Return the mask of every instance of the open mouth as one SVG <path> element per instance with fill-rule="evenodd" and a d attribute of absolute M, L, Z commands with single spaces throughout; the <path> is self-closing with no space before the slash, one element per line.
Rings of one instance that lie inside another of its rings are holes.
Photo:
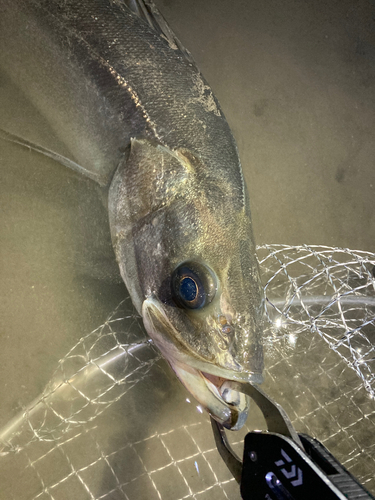
<path fill-rule="evenodd" d="M 210 415 L 228 429 L 238 430 L 245 424 L 249 409 L 249 397 L 231 388 L 231 382 L 236 381 L 242 382 L 261 383 L 263 379 L 262 374 L 255 371 L 242 370 L 240 365 L 231 356 L 216 362 L 206 361 L 187 348 L 179 339 L 179 334 L 176 327 L 171 322 L 156 299 L 152 297 L 144 301 L 142 308 L 142 315 L 146 329 L 180 380 L 189 392 Z"/>
<path fill-rule="evenodd" d="M 232 379 L 212 374 L 178 362 L 173 362 L 169 361 L 172 367 L 179 379 L 187 389 L 195 398 L 209 413 L 212 417 L 228 429 L 233 430 L 238 430 L 243 426 L 247 418 L 249 407 L 249 398 L 245 395 L 235 390 L 231 389 L 230 384 Z"/>
<path fill-rule="evenodd" d="M 221 389 L 222 386 L 228 379 L 207 373 L 208 372 L 201 372 L 201 374 L 205 380 L 206 383 L 209 388 L 212 392 L 217 394 L 217 396 L 222 398 L 223 397 Z M 229 401 L 228 404 L 230 404 Z"/>
<path fill-rule="evenodd" d="M 206 384 L 210 391 L 225 403 L 226 403 L 231 410 L 231 419 L 227 424 L 223 423 L 226 427 L 232 430 L 238 430 L 243 426 L 247 418 L 249 407 L 249 398 L 244 394 L 230 388 L 231 380 L 226 378 L 210 374 L 202 371 L 201 374 L 204 379 Z"/>

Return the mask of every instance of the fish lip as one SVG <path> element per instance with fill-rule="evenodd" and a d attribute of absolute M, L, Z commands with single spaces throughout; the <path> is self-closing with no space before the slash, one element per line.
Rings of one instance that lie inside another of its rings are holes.
<path fill-rule="evenodd" d="M 193 368 L 203 373 L 206 373 L 210 375 L 220 377 L 228 381 L 233 381 L 251 383 L 259 385 L 263 382 L 264 378 L 262 373 L 256 372 L 233 370 L 229 368 L 223 367 L 213 363 L 196 358 L 193 356 L 186 353 L 175 358 L 175 361 Z"/>

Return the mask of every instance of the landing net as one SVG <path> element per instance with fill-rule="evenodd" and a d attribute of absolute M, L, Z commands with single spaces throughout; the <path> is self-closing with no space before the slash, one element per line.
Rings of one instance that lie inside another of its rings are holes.
<path fill-rule="evenodd" d="M 54 500 L 73 499 L 171 499 L 240 499 L 239 488 L 223 463 L 215 447 L 208 416 L 181 385 L 147 336 L 130 300 L 126 298 L 102 325 L 82 338 L 62 359 L 43 393 L 0 431 L 0 499 Z M 297 430 L 318 438 L 370 491 L 375 492 L 375 282 L 374 277 L 375 254 L 320 246 L 265 245 L 258 248 L 258 256 L 267 299 L 267 325 L 264 337 L 266 371 L 263 389 L 284 407 Z M 258 412 L 251 410 L 245 430 L 229 434 L 233 445 L 240 455 L 243 437 L 247 430 L 261 427 Z"/>

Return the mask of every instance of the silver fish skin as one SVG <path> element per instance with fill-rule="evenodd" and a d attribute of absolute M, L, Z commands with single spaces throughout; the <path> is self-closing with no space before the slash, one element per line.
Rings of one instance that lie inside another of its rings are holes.
<path fill-rule="evenodd" d="M 255 251 L 248 196 L 234 139 L 218 102 L 187 51 L 182 48 L 151 2 L 137 2 L 148 11 L 152 24 L 121 1 L 99 0 L 82 1 L 58 0 L 0 0 L 0 64 L 44 116 L 65 147 L 63 159 L 73 168 L 104 186 L 109 186 L 108 205 L 112 239 L 121 274 L 149 334 L 187 388 L 214 417 L 229 428 L 239 428 L 246 418 L 248 404 L 241 395 L 232 395 L 229 402 L 220 390 L 223 380 L 234 379 L 261 383 L 263 370 L 262 335 L 264 300 Z M 191 297 L 200 298 L 200 307 L 191 306 Z"/>

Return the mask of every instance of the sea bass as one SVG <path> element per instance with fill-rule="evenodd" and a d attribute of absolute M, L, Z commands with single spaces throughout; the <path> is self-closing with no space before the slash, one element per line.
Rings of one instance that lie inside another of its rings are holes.
<path fill-rule="evenodd" d="M 7 139 L 26 145 L 51 157 L 108 188 L 108 207 L 112 241 L 121 274 L 136 309 L 142 316 L 146 330 L 184 385 L 216 420 L 233 429 L 241 428 L 247 416 L 248 402 L 243 395 L 222 389 L 225 379 L 261 383 L 263 366 L 262 343 L 263 294 L 255 252 L 248 196 L 234 139 L 218 102 L 186 49 L 182 46 L 152 2 L 112 0 L 0 0 L 0 64 L 47 120 L 56 135 L 66 147 L 63 154 L 8 134 Z"/>

